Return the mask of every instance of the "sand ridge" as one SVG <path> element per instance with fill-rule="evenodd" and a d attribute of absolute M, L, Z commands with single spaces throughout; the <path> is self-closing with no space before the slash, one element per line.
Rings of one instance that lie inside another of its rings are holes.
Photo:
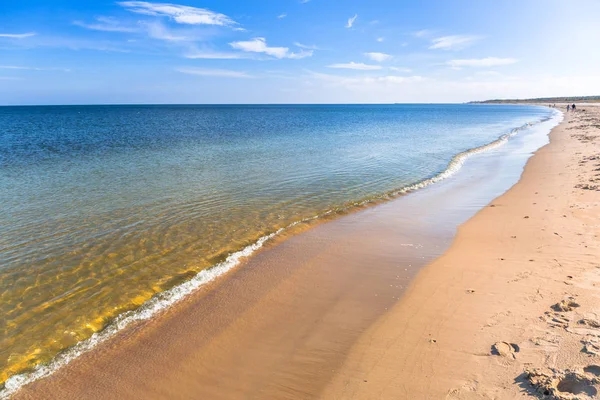
<path fill-rule="evenodd" d="M 400 303 L 377 322 L 354 347 L 344 366 L 322 394 L 322 399 L 511 399 L 516 398 L 577 399 L 599 398 L 600 389 L 600 198 L 600 107 L 586 106 L 585 110 L 567 114 L 562 124 L 552 131 L 550 144 L 538 151 L 529 162 L 520 182 L 461 227 L 451 248 L 440 258 L 422 270 Z"/>

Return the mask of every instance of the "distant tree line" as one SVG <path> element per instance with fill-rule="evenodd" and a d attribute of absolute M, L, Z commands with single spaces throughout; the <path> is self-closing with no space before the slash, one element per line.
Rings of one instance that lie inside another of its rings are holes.
<path fill-rule="evenodd" d="M 586 102 L 590 103 L 595 102 L 600 102 L 600 96 L 573 96 L 571 97 L 547 97 L 543 98 L 521 99 L 496 99 L 481 101 L 474 101 L 468 103 L 470 104 L 491 104 L 514 103 L 569 103 Z"/>

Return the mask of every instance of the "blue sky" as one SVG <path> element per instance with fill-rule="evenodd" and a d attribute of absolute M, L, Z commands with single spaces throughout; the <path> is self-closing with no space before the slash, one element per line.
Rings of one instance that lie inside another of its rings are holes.
<path fill-rule="evenodd" d="M 0 2 L 0 104 L 188 103 L 378 103 L 401 102 L 459 102 L 489 98 L 600 94 L 600 0 L 529 0 L 513 1 L 455 0 L 394 1 L 390 0 L 280 0 L 276 1 L 178 0 L 172 3 L 129 1 L 8 0 Z"/>

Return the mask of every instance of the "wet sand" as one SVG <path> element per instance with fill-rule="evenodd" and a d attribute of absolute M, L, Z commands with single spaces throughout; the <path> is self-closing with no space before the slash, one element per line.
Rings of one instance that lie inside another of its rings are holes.
<path fill-rule="evenodd" d="M 401 198 L 321 225 L 263 250 L 229 275 L 204 288 L 156 318 L 134 326 L 46 378 L 29 385 L 16 394 L 15 398 L 56 399 L 145 398 L 201 398 L 220 399 L 243 398 L 443 398 L 448 395 L 467 398 L 492 393 L 503 399 L 504 390 L 523 390 L 513 383 L 527 357 L 527 346 L 516 334 L 532 327 L 529 320 L 517 320 L 553 305 L 530 298 L 530 291 L 548 290 L 546 302 L 557 292 L 535 283 L 539 275 L 561 286 L 567 271 L 557 270 L 573 263 L 571 284 L 582 278 L 581 272 L 599 253 L 591 247 L 582 253 L 580 242 L 594 238 L 588 230 L 574 241 L 564 238 L 579 231 L 580 225 L 567 229 L 565 224 L 576 224 L 590 209 L 565 210 L 576 195 L 579 202 L 599 194 L 573 185 L 581 171 L 577 145 L 593 152 L 595 147 L 571 137 L 567 122 L 552 133 L 553 142 L 532 158 L 520 183 L 461 227 L 449 252 L 423 269 L 451 244 L 455 228 L 516 182 L 527 155 L 519 153 L 507 158 L 495 152 L 474 156 L 454 178 Z M 490 346 L 496 342 L 521 343 L 519 353 L 510 352 L 506 357 L 490 355 Z M 556 256 L 557 243 L 566 243 L 571 256 Z M 552 252 L 563 267 L 548 264 L 543 251 Z"/>

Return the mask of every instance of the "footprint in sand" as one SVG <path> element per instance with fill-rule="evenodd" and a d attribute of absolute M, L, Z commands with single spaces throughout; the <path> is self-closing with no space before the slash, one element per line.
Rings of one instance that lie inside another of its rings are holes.
<path fill-rule="evenodd" d="M 600 321 L 594 317 L 585 317 L 577 322 L 579 323 L 577 324 L 588 326 L 592 328 L 600 328 Z"/>
<path fill-rule="evenodd" d="M 594 354 L 600 353 L 600 321 L 595 313 L 590 313 L 585 315 L 574 324 L 566 328 L 567 331 L 574 334 L 585 336 L 586 339 L 582 340 L 584 344 L 584 348 L 582 351 L 590 352 Z M 588 350 L 586 350 L 587 346 Z"/>
<path fill-rule="evenodd" d="M 590 365 L 583 368 L 584 372 L 597 376 L 600 376 L 600 366 L 596 365 Z"/>
<path fill-rule="evenodd" d="M 563 314 L 555 312 L 545 312 L 543 317 L 540 318 L 548 323 L 551 327 L 558 328 L 567 328 L 569 324 L 569 318 Z"/>
<path fill-rule="evenodd" d="M 600 381 L 597 376 L 600 371 L 600 367 L 594 365 L 586 367 L 581 372 L 567 370 L 541 369 L 536 368 L 525 371 L 526 378 L 530 385 L 539 393 L 545 396 L 552 396 L 551 398 L 559 400 L 572 400 L 574 399 L 585 400 L 597 398 Z"/>
<path fill-rule="evenodd" d="M 592 335 L 587 335 L 580 341 L 583 345 L 582 352 L 593 355 L 599 355 L 600 353 L 600 339 L 598 336 Z"/>
<path fill-rule="evenodd" d="M 594 382 L 586 377 L 576 373 L 568 374 L 557 382 L 556 387 L 558 394 L 571 394 L 580 396 L 582 395 L 586 395 L 590 398 L 596 398 L 598 391 L 596 387 L 593 386 Z M 570 395 L 569 397 L 561 396 L 565 398 L 572 398 Z"/>
<path fill-rule="evenodd" d="M 519 346 L 516 344 L 504 342 L 498 342 L 492 345 L 491 352 L 493 355 L 497 355 L 502 357 L 515 359 L 516 357 L 515 353 L 518 353 L 520 350 Z"/>
<path fill-rule="evenodd" d="M 484 328 L 487 327 L 491 327 L 495 326 L 500 323 L 504 319 L 512 314 L 510 311 L 504 311 L 502 312 L 496 313 L 496 314 L 489 318 L 488 319 Z"/>
<path fill-rule="evenodd" d="M 572 297 L 569 297 L 557 303 L 551 307 L 554 311 L 561 312 L 567 312 L 571 311 L 575 308 L 580 307 L 578 303 L 573 300 L 576 300 Z"/>
<path fill-rule="evenodd" d="M 529 340 L 536 346 L 537 346 L 550 352 L 554 352 L 559 348 L 560 340 L 561 342 L 561 337 L 557 335 L 553 335 L 553 334 L 549 332 L 545 332 L 543 335 L 534 337 Z"/>

